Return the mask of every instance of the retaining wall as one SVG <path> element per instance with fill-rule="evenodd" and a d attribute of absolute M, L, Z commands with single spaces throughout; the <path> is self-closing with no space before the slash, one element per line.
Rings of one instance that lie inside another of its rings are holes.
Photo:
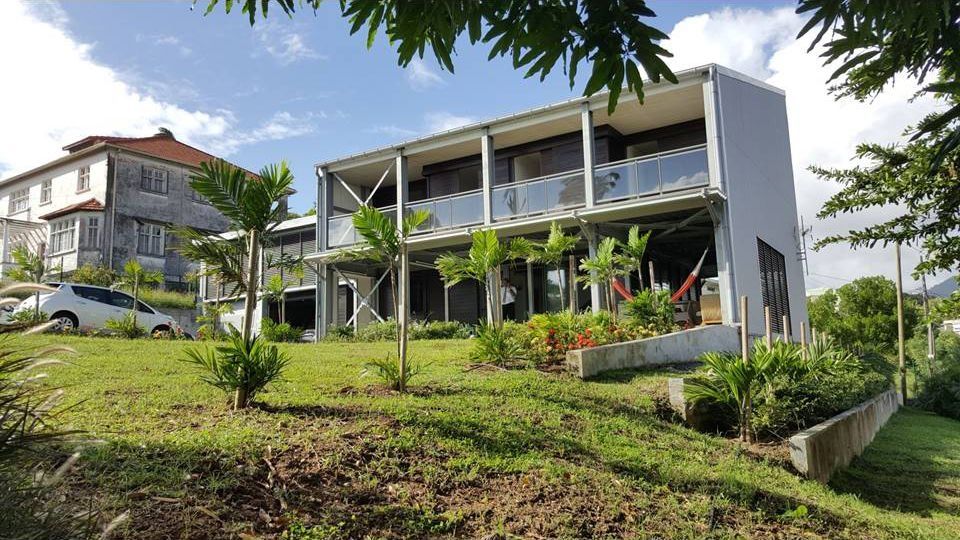
<path fill-rule="evenodd" d="M 847 466 L 853 458 L 861 454 L 877 433 L 902 404 L 899 393 L 891 389 L 851 409 L 791 437 L 789 443 L 791 457 L 794 467 L 808 478 L 826 483 L 837 469 Z"/>
<path fill-rule="evenodd" d="M 566 363 L 576 371 L 581 378 L 588 378 L 603 372 L 618 369 L 646 367 L 685 363 L 693 361 L 701 354 L 708 351 L 738 351 L 740 347 L 739 328 L 734 326 L 718 325 L 699 327 L 692 329 L 634 341 L 612 344 L 567 352 Z"/>

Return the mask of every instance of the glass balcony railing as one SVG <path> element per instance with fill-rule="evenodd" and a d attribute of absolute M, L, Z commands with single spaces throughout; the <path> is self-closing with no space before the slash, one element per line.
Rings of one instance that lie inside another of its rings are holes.
<path fill-rule="evenodd" d="M 483 223 L 483 198 L 482 189 L 453 195 L 438 197 L 426 200 L 409 203 L 406 208 L 407 213 L 425 209 L 431 215 L 416 231 L 417 233 L 432 232 L 455 227 L 463 227 Z"/>
<path fill-rule="evenodd" d="M 660 194 L 676 190 L 707 185 L 709 181 L 706 146 L 700 146 L 597 166 L 594 172 L 594 190 L 597 203 L 601 203 Z"/>
<path fill-rule="evenodd" d="M 494 221 L 503 221 L 579 207 L 585 205 L 585 188 L 583 180 L 583 171 L 579 170 L 546 177 L 496 186 L 492 190 L 492 216 Z"/>
<path fill-rule="evenodd" d="M 706 147 L 701 145 L 664 153 L 599 165 L 594 170 L 593 180 L 596 204 L 601 204 L 662 194 L 687 188 L 705 186 L 709 181 Z M 499 222 L 556 212 L 585 206 L 585 191 L 583 170 L 577 170 L 540 178 L 495 186 L 491 190 L 492 220 Z M 407 212 L 426 210 L 430 215 L 429 219 L 416 230 L 420 234 L 467 227 L 483 223 L 483 193 L 481 189 L 447 196 L 412 202 L 407 205 Z M 352 245 L 361 240 L 354 229 L 351 215 L 340 215 L 328 218 L 328 241 L 330 249 Z M 396 218 L 396 206 L 380 208 L 393 222 Z"/>

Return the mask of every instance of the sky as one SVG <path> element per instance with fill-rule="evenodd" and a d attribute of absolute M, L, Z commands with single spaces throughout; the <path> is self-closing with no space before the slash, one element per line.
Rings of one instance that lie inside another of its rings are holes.
<path fill-rule="evenodd" d="M 163 125 L 179 139 L 253 170 L 285 158 L 296 176 L 292 209 L 303 212 L 314 204 L 314 163 L 463 124 L 575 97 L 582 91 L 583 81 L 571 89 L 559 68 L 544 81 L 525 78 L 504 59 L 487 60 L 488 47 L 461 43 L 455 58 L 455 74 L 442 70 L 430 55 L 402 69 L 383 35 L 367 50 L 365 37 L 349 35 L 349 26 L 339 15 L 336 1 L 324 2 L 317 14 L 307 11 L 289 19 L 277 13 L 251 28 L 244 14 L 225 15 L 221 8 L 207 16 L 189 1 L 155 2 L 54 2 L 5 0 L 0 5 L 0 65 L 0 180 L 62 155 L 61 146 L 89 135 L 148 136 Z M 908 102 L 918 88 L 914 81 L 901 80 L 868 103 L 835 99 L 826 91 L 829 72 L 795 35 L 805 20 L 793 12 L 793 2 L 679 2 L 663 0 L 649 2 L 658 17 L 645 21 L 671 35 L 662 45 L 675 55 L 667 63 L 676 70 L 716 62 L 786 90 L 798 208 L 815 239 L 893 215 L 892 208 L 818 222 L 816 212 L 837 187 L 815 178 L 807 166 L 847 167 L 857 142 L 895 142 L 903 129 L 940 105 L 925 97 Z M 836 287 L 865 274 L 894 276 L 893 248 L 851 251 L 846 245 L 810 252 L 806 288 Z M 903 267 L 911 269 L 920 255 L 906 248 Z M 906 287 L 915 288 L 917 281 L 905 274 Z"/>

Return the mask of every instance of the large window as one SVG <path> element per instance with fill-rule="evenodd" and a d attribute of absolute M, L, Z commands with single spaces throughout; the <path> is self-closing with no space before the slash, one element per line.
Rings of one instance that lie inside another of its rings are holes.
<path fill-rule="evenodd" d="M 787 279 L 784 255 L 762 240 L 757 238 L 762 298 L 764 307 L 770 307 L 771 325 L 774 332 L 784 334 L 783 315 L 789 316 L 790 312 Z"/>
<path fill-rule="evenodd" d="M 148 223 L 138 223 L 138 232 L 137 253 L 142 255 L 157 256 L 164 257 L 164 227 L 160 225 Z"/>
<path fill-rule="evenodd" d="M 75 245 L 76 221 L 73 217 L 50 223 L 50 254 L 52 255 L 74 250 Z"/>
<path fill-rule="evenodd" d="M 13 214 L 25 211 L 29 208 L 29 188 L 24 188 L 12 192 L 9 197 L 9 214 Z"/>
<path fill-rule="evenodd" d="M 46 204 L 51 202 L 52 198 L 52 179 L 46 179 L 41 182 L 40 201 L 40 205 Z"/>
<path fill-rule="evenodd" d="M 513 157 L 513 175 L 514 181 L 519 182 L 524 180 L 536 178 L 542 176 L 541 157 L 539 152 L 532 153 Z"/>
<path fill-rule="evenodd" d="M 92 216 L 87 218 L 85 242 L 85 246 L 89 248 L 96 248 L 100 247 L 100 227 L 99 216 Z"/>
<path fill-rule="evenodd" d="M 78 168 L 77 187 L 77 192 L 81 192 L 86 191 L 90 189 L 90 170 L 89 166 Z"/>
<path fill-rule="evenodd" d="M 141 189 L 147 191 L 162 194 L 166 194 L 168 190 L 168 178 L 167 171 L 155 167 L 143 166 L 141 178 Z"/>

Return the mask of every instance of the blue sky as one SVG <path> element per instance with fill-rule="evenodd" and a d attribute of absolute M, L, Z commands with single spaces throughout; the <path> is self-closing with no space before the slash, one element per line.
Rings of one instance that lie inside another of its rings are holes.
<path fill-rule="evenodd" d="M 571 90 L 559 70 L 542 83 L 535 79 L 525 79 L 505 60 L 487 61 L 486 46 L 472 47 L 466 42 L 459 48 L 455 74 L 443 72 L 431 57 L 424 58 L 424 65 L 402 70 L 384 38 L 368 51 L 362 36 L 349 36 L 349 25 L 340 18 L 336 2 L 325 2 L 318 13 L 304 12 L 289 20 L 278 12 L 252 29 L 239 12 L 227 17 L 220 9 L 204 18 L 201 7 L 191 11 L 189 2 L 98 3 L 94 2 L 63 3 L 63 8 L 70 20 L 69 29 L 79 41 L 96 44 L 91 55 L 96 61 L 113 68 L 153 95 L 188 109 L 207 110 L 229 108 L 237 118 L 239 128 L 254 129 L 281 110 L 306 121 L 311 131 L 302 135 L 243 146 L 230 158 L 251 169 L 284 157 L 293 166 L 300 192 L 292 204 L 301 211 L 312 205 L 312 164 L 320 160 L 400 140 L 464 118 L 481 119 L 576 96 L 580 87 Z M 684 17 L 717 8 L 716 2 L 657 2 L 652 5 L 659 16 L 651 22 L 666 31 Z M 410 73 L 416 69 L 427 70 L 416 75 Z M 756 2 L 769 8 L 770 2 Z"/>
<path fill-rule="evenodd" d="M 362 36 L 350 36 L 333 0 L 326 1 L 318 13 L 304 12 L 289 20 L 278 12 L 251 28 L 243 14 L 225 15 L 220 9 L 206 18 L 188 2 L 72 2 L 1 0 L 0 11 L 0 76 L 9 78 L 0 91 L 0 179 L 60 156 L 63 145 L 91 134 L 145 136 L 167 126 L 180 139 L 252 169 L 286 158 L 297 178 L 293 209 L 303 212 L 314 203 L 314 163 L 461 124 L 578 96 L 583 82 L 571 90 L 559 69 L 544 82 L 525 78 L 503 59 L 487 61 L 487 47 L 461 44 L 454 74 L 441 71 L 431 56 L 403 70 L 383 38 L 369 51 Z M 808 166 L 848 167 L 857 142 L 897 142 L 904 128 L 939 106 L 928 97 L 909 101 L 918 88 L 914 81 L 902 80 L 867 103 L 833 99 L 825 84 L 830 72 L 796 35 L 805 20 L 794 13 L 794 2 L 733 2 L 655 1 L 650 3 L 659 16 L 648 22 L 671 35 L 664 46 L 676 55 L 669 63 L 674 70 L 716 62 L 767 82 L 786 91 L 795 184 L 799 210 L 818 238 L 891 217 L 893 209 L 870 211 L 822 222 L 814 218 L 820 206 L 838 187 L 821 181 L 808 171 Z M 863 274 L 893 275 L 891 249 L 853 250 L 837 245 L 811 255 L 807 287 L 837 286 Z M 917 254 L 905 252 L 905 267 L 915 265 Z"/>

